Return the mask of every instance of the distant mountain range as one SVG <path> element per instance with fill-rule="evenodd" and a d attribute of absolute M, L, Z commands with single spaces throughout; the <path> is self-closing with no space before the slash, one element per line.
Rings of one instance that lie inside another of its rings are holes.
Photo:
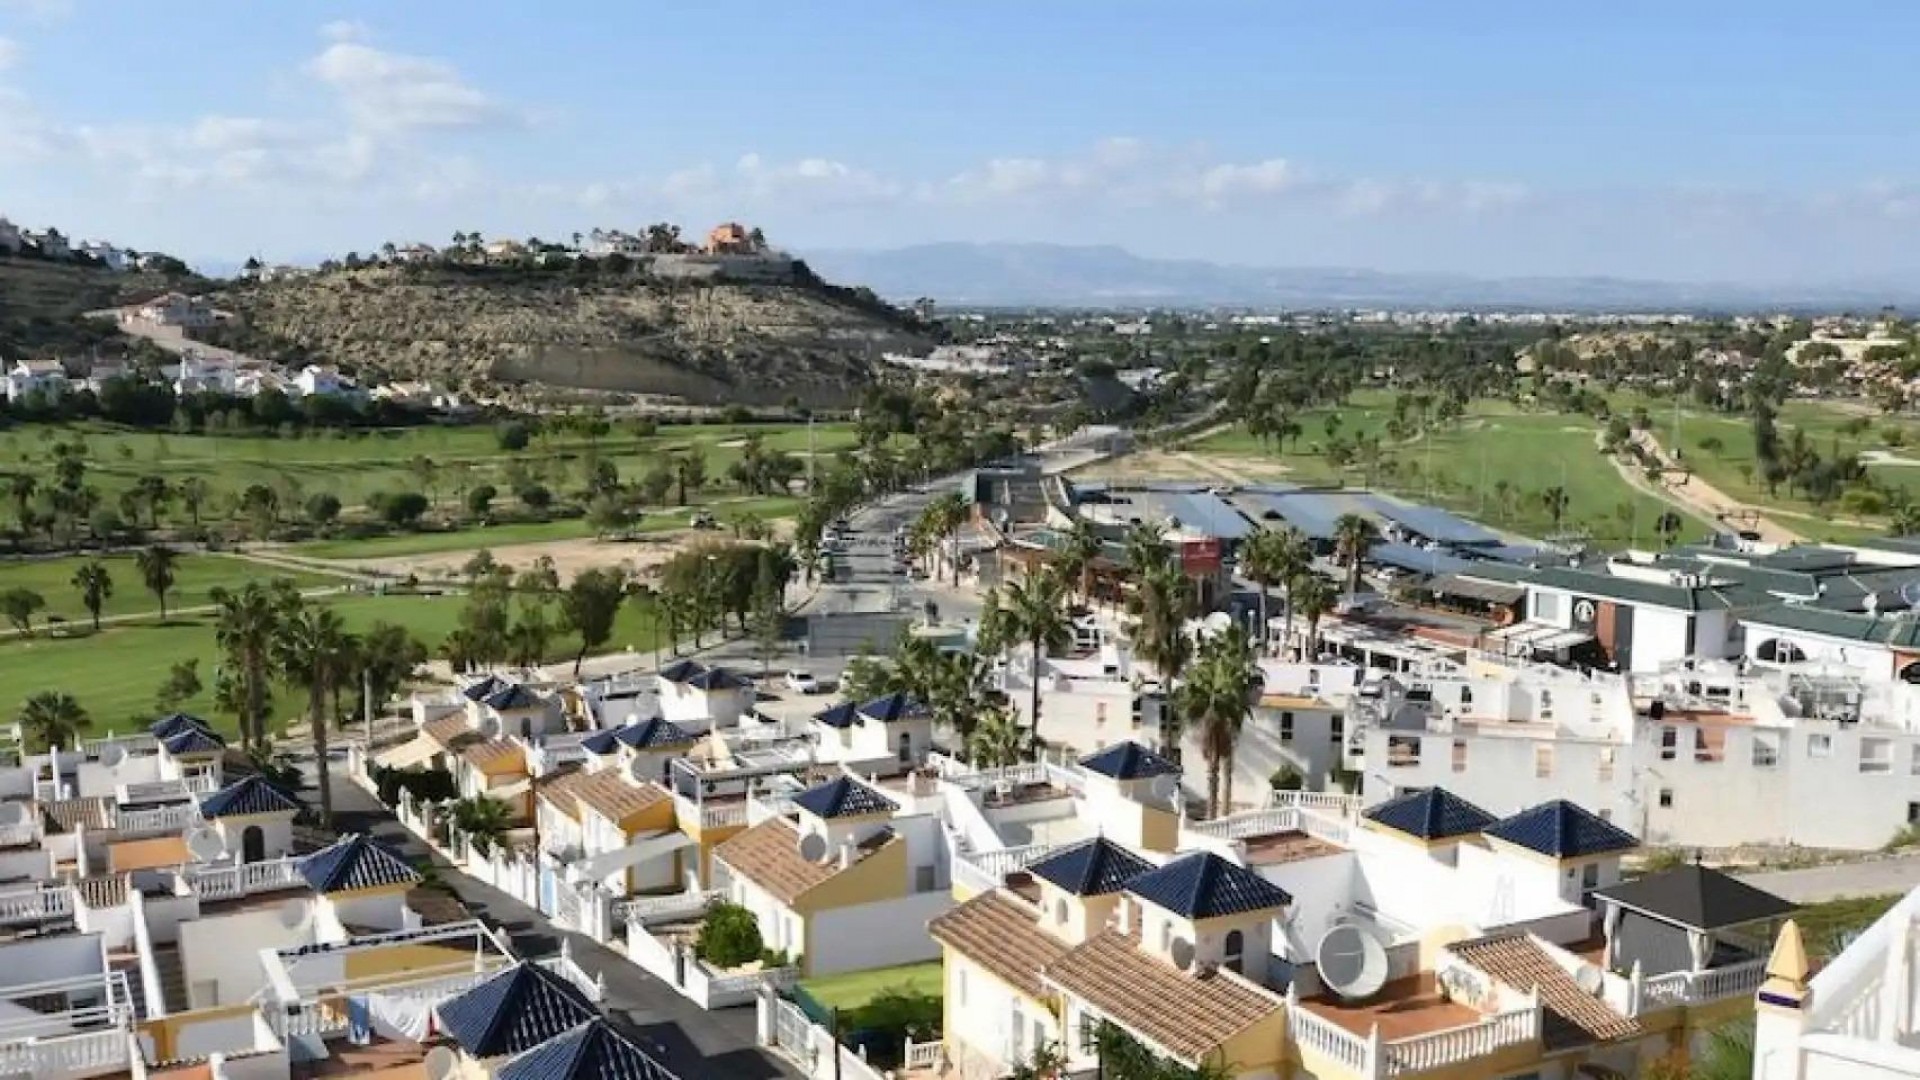
<path fill-rule="evenodd" d="M 1680 283 L 1603 277 L 1540 277 L 1484 278 L 1447 274 L 1398 273 L 1336 268 L 1268 268 L 1140 257 L 1120 247 L 1040 244 L 986 244 L 954 242 L 919 245 L 887 250 L 823 250 L 803 252 L 810 266 L 830 280 L 865 285 L 893 301 L 907 301 L 924 296 L 948 306 L 1065 306 L 1122 308 L 1153 306 L 1240 306 L 1266 308 L 1412 308 L 1583 311 L 1838 309 L 1869 311 L 1889 304 L 1912 307 L 1920 292 L 1911 282 L 1815 282 L 1792 286 L 1728 283 Z"/>

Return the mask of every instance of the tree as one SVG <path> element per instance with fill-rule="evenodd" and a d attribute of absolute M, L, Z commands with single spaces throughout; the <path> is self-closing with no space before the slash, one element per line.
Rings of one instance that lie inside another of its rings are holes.
<path fill-rule="evenodd" d="M 543 513 L 551 506 L 553 499 L 551 491 L 541 484 L 532 483 L 521 486 L 516 490 L 515 495 L 525 507 L 537 513 Z"/>
<path fill-rule="evenodd" d="M 974 766 L 980 769 L 999 768 L 1018 763 L 1023 758 L 1028 742 L 1028 735 L 1015 715 L 1004 707 L 994 706 L 981 713 L 965 743 L 967 753 Z"/>
<path fill-rule="evenodd" d="M 697 933 L 694 948 L 697 957 L 718 968 L 727 969 L 758 961 L 765 952 L 764 942 L 755 917 L 747 908 L 728 902 L 719 902 L 709 908 Z"/>
<path fill-rule="evenodd" d="M 580 641 L 572 672 L 577 678 L 585 655 L 606 643 L 609 639 L 628 585 L 625 574 L 615 567 L 594 567 L 577 574 L 561 597 L 561 611 L 564 625 L 579 636 Z"/>
<path fill-rule="evenodd" d="M 209 484 L 201 477 L 188 477 L 181 481 L 176 490 L 182 502 L 188 511 L 194 529 L 199 529 L 201 511 L 209 496 Z"/>
<path fill-rule="evenodd" d="M 1654 527 L 1656 532 L 1661 538 L 1664 546 L 1670 548 L 1674 545 L 1683 525 L 1683 521 L 1680 515 L 1671 508 L 1662 512 L 1656 520 Z"/>
<path fill-rule="evenodd" d="M 338 612 L 328 607 L 299 604 L 282 616 L 274 644 L 276 666 L 287 682 L 306 691 L 309 726 L 314 748 L 320 801 L 320 821 L 323 828 L 332 827 L 332 798 L 328 748 L 327 701 L 350 675 L 357 648 Z"/>
<path fill-rule="evenodd" d="M 377 494 L 372 501 L 373 508 L 391 525 L 403 528 L 414 528 L 431 506 L 428 496 L 419 492 L 402 491 Z"/>
<path fill-rule="evenodd" d="M 1041 745 L 1041 681 L 1042 663 L 1047 651 L 1066 647 L 1071 639 L 1071 625 L 1064 605 L 1065 585 L 1050 568 L 1028 575 L 1019 582 L 1004 589 L 999 611 L 1007 640 L 1023 642 L 1028 646 L 1031 667 L 1029 674 L 1029 719 L 1034 744 Z"/>
<path fill-rule="evenodd" d="M 1336 556 L 1341 564 L 1346 567 L 1347 592 L 1350 599 L 1357 594 L 1362 564 L 1376 534 L 1376 530 L 1370 520 L 1358 514 L 1348 513 L 1337 518 L 1334 524 L 1334 537 Z"/>
<path fill-rule="evenodd" d="M 1560 530 L 1563 518 L 1569 507 L 1570 498 L 1564 487 L 1555 485 L 1544 490 L 1541 494 L 1542 505 L 1550 517 L 1553 529 L 1557 532 Z"/>
<path fill-rule="evenodd" d="M 99 560 L 90 560 L 76 569 L 71 584 L 80 592 L 83 603 L 90 615 L 94 632 L 98 633 L 101 628 L 101 613 L 105 603 L 113 594 L 113 583 L 107 566 Z"/>
<path fill-rule="evenodd" d="M 531 434 L 528 426 L 524 421 L 512 420 L 500 424 L 495 431 L 498 446 L 502 451 L 515 452 L 523 450 L 529 445 Z"/>
<path fill-rule="evenodd" d="M 337 519 L 341 511 L 341 502 L 337 496 L 326 492 L 320 492 L 310 497 L 305 504 L 305 513 L 311 523 L 324 529 Z"/>
<path fill-rule="evenodd" d="M 498 496 L 498 490 L 494 485 L 482 483 L 472 488 L 466 493 L 465 500 L 466 507 L 470 515 L 477 518 L 485 518 L 489 513 L 492 502 Z"/>
<path fill-rule="evenodd" d="M 1302 578 L 1295 588 L 1294 600 L 1308 624 L 1307 646 L 1300 658 L 1311 663 L 1318 655 L 1318 630 L 1321 619 L 1333 609 L 1337 595 L 1333 583 L 1321 574 L 1311 573 Z"/>
<path fill-rule="evenodd" d="M 428 649 L 406 627 L 381 620 L 373 624 L 364 634 L 358 654 L 359 666 L 358 676 L 362 689 L 376 706 L 388 700 L 428 657 Z"/>
<path fill-rule="evenodd" d="M 488 855 L 503 840 L 511 825 L 511 811 L 507 804 L 498 799 L 483 795 L 458 800 L 451 808 L 451 817 L 454 827 L 464 834 L 475 849 L 483 855 Z"/>
<path fill-rule="evenodd" d="M 772 661 L 779 653 L 785 632 L 784 582 L 779 579 L 777 564 L 770 550 L 757 562 L 754 590 L 754 635 L 761 663 L 762 677 L 766 675 Z"/>
<path fill-rule="evenodd" d="M 89 716 L 72 695 L 62 691 L 46 691 L 35 694 L 26 700 L 19 715 L 19 722 L 30 750 L 44 751 L 71 746 L 82 729 L 91 725 Z"/>
<path fill-rule="evenodd" d="M 663 503 L 668 492 L 673 489 L 676 481 L 676 471 L 663 461 L 656 460 L 638 480 L 638 489 L 644 502 L 655 505 Z"/>
<path fill-rule="evenodd" d="M 1260 641 L 1265 642 L 1269 636 L 1268 598 L 1271 587 L 1278 582 L 1286 591 L 1288 628 L 1286 636 L 1290 637 L 1293 612 L 1292 583 L 1310 567 L 1312 555 L 1306 538 L 1297 528 L 1289 527 L 1279 530 L 1259 529 L 1244 543 L 1240 569 L 1259 587 L 1259 611 Z"/>
<path fill-rule="evenodd" d="M 33 516 L 33 500 L 38 488 L 38 482 L 34 476 L 24 473 L 13 473 L 8 476 L 8 491 L 13 502 L 16 521 L 23 532 L 30 531 Z"/>
<path fill-rule="evenodd" d="M 1180 715 L 1197 729 L 1208 776 L 1208 817 L 1231 811 L 1233 762 L 1237 742 L 1263 678 L 1244 630 L 1236 624 L 1202 642 L 1196 662 L 1177 691 Z"/>
<path fill-rule="evenodd" d="M 1063 580 L 1072 582 L 1085 602 L 1091 603 L 1091 573 L 1095 562 L 1103 553 L 1103 544 L 1090 522 L 1077 517 L 1057 554 L 1058 564 Z"/>
<path fill-rule="evenodd" d="M 0 612 L 16 629 L 24 637 L 30 637 L 32 633 L 32 618 L 46 607 L 46 601 L 41 594 L 23 587 L 15 587 L 0 593 Z"/>
<path fill-rule="evenodd" d="M 1174 690 L 1193 654 L 1193 644 L 1185 625 L 1194 608 L 1193 584 L 1172 563 L 1162 562 L 1155 569 L 1139 574 L 1127 606 L 1134 623 L 1130 633 L 1136 654 L 1159 672 L 1164 693 L 1161 729 L 1161 751 L 1172 758 L 1179 755 L 1182 722 Z"/>
<path fill-rule="evenodd" d="M 175 582 L 176 553 L 171 549 L 161 545 L 154 545 L 140 551 L 136 557 L 136 566 L 145 588 L 158 599 L 162 622 L 167 618 L 167 606 L 166 599 Z"/>
<path fill-rule="evenodd" d="M 216 609 L 215 637 L 222 654 L 222 676 L 227 682 L 220 696 L 238 719 L 242 737 L 249 747 L 264 747 L 267 742 L 266 723 L 275 653 L 286 611 L 298 604 L 298 596 L 289 582 L 281 578 L 269 586 L 253 580 L 237 591 L 218 587 L 210 594 Z"/>
<path fill-rule="evenodd" d="M 156 693 L 155 708 L 157 713 L 168 714 L 177 711 L 188 701 L 200 694 L 203 688 L 199 673 L 199 658 L 189 658 L 172 663 L 166 678 Z"/>
<path fill-rule="evenodd" d="M 684 507 L 687 503 L 687 493 L 691 489 L 696 491 L 704 485 L 706 480 L 706 465 L 704 453 L 696 447 L 675 458 L 675 470 L 677 486 L 677 504 Z"/>

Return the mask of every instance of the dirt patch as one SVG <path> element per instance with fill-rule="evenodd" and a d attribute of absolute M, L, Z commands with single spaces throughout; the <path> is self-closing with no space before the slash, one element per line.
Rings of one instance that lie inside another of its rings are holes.
<path fill-rule="evenodd" d="M 645 576 L 681 551 L 699 542 L 734 539 L 730 532 L 680 529 L 642 535 L 630 540 L 571 539 L 490 546 L 477 544 L 473 549 L 408 556 L 328 560 L 333 565 L 402 577 L 410 574 L 425 579 L 460 577 L 464 565 L 483 547 L 491 553 L 495 561 L 517 571 L 531 566 L 543 556 L 551 559 L 563 584 L 587 568 L 623 566 L 632 574 Z M 792 535 L 792 520 L 781 519 L 771 523 L 776 536 L 783 539 Z"/>
<path fill-rule="evenodd" d="M 1291 471 L 1289 467 L 1273 460 L 1254 457 L 1150 450 L 1102 461 L 1071 473 L 1074 478 L 1086 480 L 1112 479 L 1116 478 L 1215 483 L 1249 483 L 1286 477 Z"/>

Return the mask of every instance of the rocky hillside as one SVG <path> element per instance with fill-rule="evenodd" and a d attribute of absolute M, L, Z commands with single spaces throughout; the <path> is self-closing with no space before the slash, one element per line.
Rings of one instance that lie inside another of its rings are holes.
<path fill-rule="evenodd" d="M 60 353 L 80 350 L 114 336 L 111 324 L 94 324 L 80 318 L 84 313 L 150 297 L 168 288 L 169 278 L 147 273 L 114 273 L 99 267 L 0 254 L 0 360 L 18 353 Z"/>
<path fill-rule="evenodd" d="M 265 355 L 296 352 L 376 377 L 457 379 L 676 396 L 698 404 L 778 404 L 791 396 L 821 406 L 845 404 L 859 394 L 881 352 L 925 346 L 907 317 L 859 292 L 824 285 L 803 269 L 792 284 L 674 284 L 657 281 L 640 271 L 585 273 L 573 268 L 451 267 L 346 269 L 303 278 L 232 285 L 213 300 L 239 320 L 219 343 Z"/>

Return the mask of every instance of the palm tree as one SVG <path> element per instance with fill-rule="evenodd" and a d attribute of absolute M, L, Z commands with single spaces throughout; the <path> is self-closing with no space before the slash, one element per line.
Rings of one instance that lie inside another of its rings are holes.
<path fill-rule="evenodd" d="M 1656 532 L 1662 539 L 1664 546 L 1671 548 L 1676 541 L 1683 524 L 1681 517 L 1676 511 L 1670 509 L 1662 512 L 1656 520 L 1655 527 Z"/>
<path fill-rule="evenodd" d="M 1318 628 L 1321 620 L 1334 606 L 1337 595 L 1333 583 L 1320 574 L 1308 574 L 1295 586 L 1294 599 L 1308 624 L 1308 640 L 1303 655 L 1309 662 L 1318 655 Z"/>
<path fill-rule="evenodd" d="M 1362 563 L 1376 533 L 1371 520 L 1354 513 L 1340 515 L 1334 524 L 1334 538 L 1337 558 L 1347 570 L 1347 591 L 1350 599 L 1357 593 Z"/>
<path fill-rule="evenodd" d="M 23 532 L 27 531 L 32 515 L 32 501 L 38 489 L 38 482 L 34 476 L 24 473 L 14 473 L 9 476 L 8 481 L 9 494 L 13 502 L 16 518 Z"/>
<path fill-rule="evenodd" d="M 1892 507 L 1889 525 L 1889 534 L 1893 536 L 1905 536 L 1920 532 L 1920 504 L 1902 503 Z"/>
<path fill-rule="evenodd" d="M 332 809 L 327 730 L 328 726 L 327 705 L 330 696 L 336 694 L 341 683 L 350 676 L 356 652 L 354 637 L 346 632 L 341 616 L 331 608 L 301 605 L 283 615 L 274 644 L 276 665 L 288 682 L 307 691 L 308 716 L 315 753 L 322 828 L 331 827 Z"/>
<path fill-rule="evenodd" d="M 1057 554 L 1058 562 L 1063 579 L 1074 583 L 1084 602 L 1091 604 L 1091 573 L 1093 564 L 1103 552 L 1102 542 L 1090 523 L 1083 519 L 1076 519 L 1071 530 L 1064 536 L 1064 543 Z"/>
<path fill-rule="evenodd" d="M 167 618 L 166 599 L 175 582 L 176 552 L 162 545 L 153 545 L 139 552 L 136 557 L 136 565 L 146 589 L 155 595 L 159 603 L 162 622 Z"/>
<path fill-rule="evenodd" d="M 915 525 L 915 531 L 923 534 L 930 543 L 946 545 L 954 586 L 959 584 L 959 560 L 957 546 L 954 542 L 970 514 L 970 507 L 964 496 L 956 491 L 938 499 L 926 506 Z"/>
<path fill-rule="evenodd" d="M 1172 556 L 1172 548 L 1166 538 L 1164 526 L 1151 522 L 1143 522 L 1132 525 L 1125 537 L 1124 544 L 1127 566 L 1136 574 L 1144 574 L 1169 562 Z"/>
<path fill-rule="evenodd" d="M 200 525 L 200 512 L 209 495 L 209 487 L 206 481 L 199 477 L 187 477 L 180 482 L 177 489 L 178 495 L 189 513 L 193 528 L 198 529 Z"/>
<path fill-rule="evenodd" d="M 1041 746 L 1040 725 L 1041 714 L 1040 697 L 1041 661 L 1047 650 L 1064 648 L 1071 641 L 1071 626 L 1063 603 L 1066 590 L 1063 582 L 1050 570 L 1042 570 L 1007 588 L 999 615 L 1006 640 L 1024 642 L 1029 648 L 1031 657 L 1030 684 L 1030 720 L 1033 743 Z"/>
<path fill-rule="evenodd" d="M 90 560 L 76 569 L 71 583 L 80 592 L 84 605 L 90 613 L 94 633 L 98 633 L 101 628 L 101 614 L 105 601 L 112 596 L 113 586 L 110 574 L 105 564 L 98 560 Z"/>
<path fill-rule="evenodd" d="M 1260 639 L 1263 644 L 1269 639 L 1268 602 L 1270 587 L 1278 582 L 1286 590 L 1288 631 L 1290 637 L 1292 613 L 1292 583 L 1311 565 L 1311 551 L 1304 535 L 1297 529 L 1290 526 L 1277 531 L 1260 528 L 1246 541 L 1241 558 L 1241 569 L 1259 586 L 1259 611 Z"/>
<path fill-rule="evenodd" d="M 1181 731 L 1176 695 L 1171 693 L 1192 656 L 1192 642 L 1185 625 L 1194 607 L 1193 583 L 1173 565 L 1163 562 L 1150 572 L 1137 575 L 1127 608 L 1135 623 L 1131 634 L 1135 653 L 1159 671 L 1165 693 L 1161 730 L 1162 752 L 1170 756 L 1178 755 Z"/>
<path fill-rule="evenodd" d="M 75 741 L 80 730 L 90 725 L 90 717 L 71 694 L 59 691 L 46 691 L 34 695 L 26 700 L 19 715 L 19 722 L 30 746 L 45 751 L 67 746 Z"/>
<path fill-rule="evenodd" d="M 271 588 L 253 580 L 237 592 L 218 587 L 210 595 L 216 607 L 216 642 L 224 654 L 222 663 L 225 675 L 235 681 L 234 701 L 243 739 L 251 749 L 266 746 L 266 714 L 275 647 L 280 635 L 280 629 L 291 599 L 298 599 L 284 579 Z"/>
<path fill-rule="evenodd" d="M 975 767 L 981 769 L 1002 767 L 1014 764 L 1021 760 L 1027 744 L 1028 735 L 1015 715 L 1003 707 L 995 707 L 981 714 L 965 744 L 968 755 Z"/>
<path fill-rule="evenodd" d="M 1542 504 L 1548 513 L 1554 530 L 1558 533 L 1563 518 L 1569 507 L 1570 498 L 1564 487 L 1557 485 L 1544 489 L 1541 495 Z"/>
<path fill-rule="evenodd" d="M 1217 817 L 1232 807 L 1232 772 L 1237 741 L 1251 709 L 1252 698 L 1262 679 L 1249 639 L 1242 628 L 1236 625 L 1207 639 L 1200 647 L 1197 661 L 1177 693 L 1181 714 L 1197 726 L 1208 775 L 1208 817 Z"/>
<path fill-rule="evenodd" d="M 486 795 L 481 795 L 460 800 L 452 806 L 452 823 L 468 837 L 469 842 L 483 855 L 487 855 L 502 841 L 510 826 L 510 809 L 504 802 Z"/>

